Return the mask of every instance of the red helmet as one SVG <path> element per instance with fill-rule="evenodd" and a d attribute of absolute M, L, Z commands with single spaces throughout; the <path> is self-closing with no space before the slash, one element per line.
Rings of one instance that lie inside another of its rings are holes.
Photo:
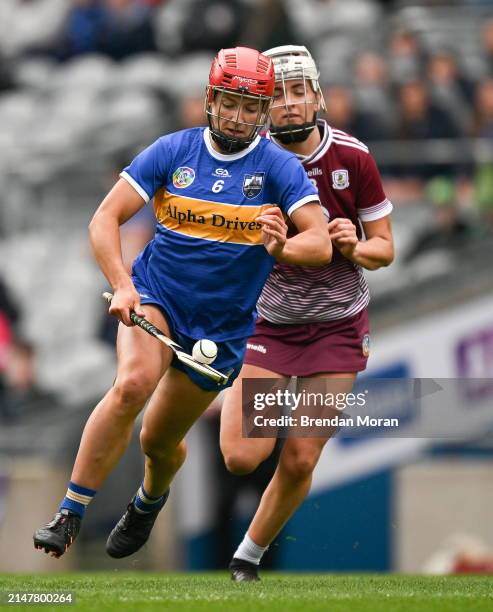
<path fill-rule="evenodd" d="M 251 143 L 266 124 L 274 90 L 275 82 L 274 68 L 271 58 L 265 56 L 256 50 L 244 47 L 237 47 L 229 49 L 222 49 L 213 60 L 210 72 L 206 98 L 206 109 L 211 135 L 224 151 L 231 153 L 245 148 Z M 248 104 L 250 111 L 255 101 L 257 105 L 256 118 L 251 121 L 240 121 L 239 118 L 242 105 Z M 227 112 L 222 105 L 223 97 L 226 93 L 230 97 L 238 97 L 237 104 L 237 112 Z"/>

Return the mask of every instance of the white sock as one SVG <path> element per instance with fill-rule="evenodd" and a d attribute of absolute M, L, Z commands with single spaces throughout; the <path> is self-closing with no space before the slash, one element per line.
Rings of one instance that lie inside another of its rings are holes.
<path fill-rule="evenodd" d="M 243 540 L 234 554 L 234 558 L 241 559 L 247 561 L 256 565 L 259 565 L 262 557 L 265 552 L 268 548 L 268 546 L 264 547 L 258 545 L 249 537 L 248 533 L 246 533 Z"/>

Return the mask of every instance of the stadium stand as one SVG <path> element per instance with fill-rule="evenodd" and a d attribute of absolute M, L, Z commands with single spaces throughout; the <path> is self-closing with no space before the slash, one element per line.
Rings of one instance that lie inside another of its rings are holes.
<path fill-rule="evenodd" d="M 36 354 L 36 386 L 56 399 L 56 409 L 0 430 L 0 457 L 35 454 L 51 457 L 67 451 L 72 440 L 57 450 L 39 428 L 44 418 L 56 427 L 56 415 L 65 410 L 67 417 L 51 437 L 81 425 L 92 402 L 104 392 L 114 373 L 113 349 L 99 336 L 106 309 L 99 296 L 107 286 L 91 257 L 85 227 L 118 172 L 134 154 L 163 133 L 201 122 L 203 92 L 211 52 L 223 44 L 248 44 L 252 39 L 260 47 L 297 42 L 311 48 L 319 64 L 331 123 L 365 141 L 380 165 L 387 192 L 394 205 L 393 221 L 397 255 L 393 265 L 367 275 L 372 297 L 372 328 L 379 331 L 493 290 L 491 274 L 493 215 L 493 9 L 488 3 L 345 0 L 238 0 L 231 2 L 125 0 L 120 14 L 111 0 L 34 0 L 2 0 L 0 35 L 0 275 L 20 308 L 22 333 Z M 282 8 L 286 33 L 255 26 L 258 12 Z M 128 24 L 125 52 L 103 33 L 111 31 L 115 37 Z M 190 24 L 199 13 L 204 18 L 192 33 Z M 445 179 L 448 198 L 437 192 Z"/>
<path fill-rule="evenodd" d="M 164 43 L 172 27 L 178 31 L 189 20 L 190 8 L 201 3 L 157 3 L 141 12 L 141 2 L 124 2 L 127 13 L 151 19 L 161 51 L 132 54 L 117 61 L 94 48 L 81 48 L 66 62 L 55 51 L 66 38 L 71 14 L 81 17 L 82 5 L 75 2 L 70 10 L 55 0 L 34 2 L 42 28 L 35 39 L 22 3 L 11 0 L 6 15 L 26 25 L 18 30 L 16 42 L 0 36 L 0 49 L 13 63 L 15 88 L 0 92 L 0 114 L 4 126 L 1 132 L 0 179 L 2 186 L 0 221 L 2 260 L 7 279 L 23 302 L 35 287 L 34 301 L 42 301 L 53 322 L 65 313 L 67 330 L 76 315 L 79 338 L 88 342 L 95 333 L 77 307 L 81 300 L 90 305 L 102 280 L 89 262 L 84 227 L 108 186 L 108 174 L 114 158 L 124 159 L 162 133 L 198 121 L 185 113 L 194 113 L 193 98 L 201 97 L 203 74 L 209 61 L 210 39 L 192 45 L 194 52 L 202 46 L 204 54 L 186 53 L 187 41 Z M 490 220 L 489 168 L 493 159 L 488 126 L 488 80 L 491 76 L 491 23 L 487 9 L 469 4 L 450 6 L 397 2 L 389 14 L 377 2 L 341 2 L 337 12 L 331 3 L 285 1 L 281 4 L 298 37 L 314 50 L 321 66 L 332 123 L 367 141 L 380 164 L 396 209 L 394 217 L 398 257 L 393 267 L 368 276 L 376 297 L 397 291 L 422 278 L 449 273 L 452 266 L 447 247 L 426 253 L 426 264 L 414 259 L 412 248 L 417 236 L 437 215 L 427 195 L 427 181 L 445 173 L 456 185 L 457 196 L 453 204 L 471 224 Z M 27 334 L 50 355 L 48 338 L 58 335 L 47 321 L 40 327 L 35 308 L 25 313 Z M 418 115 L 421 94 L 433 110 L 433 115 Z M 97 5 L 110 18 L 115 15 L 111 1 Z M 84 16 L 95 27 L 96 17 L 88 2 Z M 61 302 L 55 284 L 61 285 L 67 297 Z M 475 134 L 483 137 L 483 141 L 471 141 Z M 46 363 L 60 359 L 56 353 Z M 217 42 L 226 32 L 218 31 Z M 252 27 L 246 19 L 244 31 Z M 427 136 L 425 144 L 415 140 Z"/>

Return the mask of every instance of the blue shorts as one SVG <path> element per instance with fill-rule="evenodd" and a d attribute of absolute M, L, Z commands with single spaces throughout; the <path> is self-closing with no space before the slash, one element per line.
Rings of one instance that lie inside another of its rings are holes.
<path fill-rule="evenodd" d="M 232 385 L 240 373 L 246 349 L 247 338 L 242 338 L 221 342 L 217 342 L 218 354 L 212 366 L 222 373 L 230 373 L 227 384 L 219 384 L 196 371 L 189 368 L 174 355 L 171 366 L 185 373 L 197 386 L 206 391 L 220 391 Z M 184 351 L 191 354 L 194 345 L 199 338 L 192 338 L 176 330 L 173 321 L 166 304 L 156 296 L 144 284 L 140 278 L 134 274 L 132 278 L 135 287 L 140 296 L 141 304 L 150 304 L 158 306 L 164 315 L 170 330 L 171 338 L 183 347 Z M 203 338 L 207 337 L 206 331 Z"/>

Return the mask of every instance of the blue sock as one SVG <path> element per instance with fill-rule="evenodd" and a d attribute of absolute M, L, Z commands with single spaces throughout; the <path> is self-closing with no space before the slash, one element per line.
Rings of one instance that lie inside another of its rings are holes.
<path fill-rule="evenodd" d="M 70 481 L 65 498 L 62 501 L 58 510 L 67 509 L 77 514 L 82 518 L 87 507 L 92 500 L 96 493 L 96 491 L 85 487 L 80 486 L 71 481 Z"/>
<path fill-rule="evenodd" d="M 143 513 L 149 513 L 161 508 L 164 505 L 166 493 L 158 497 L 152 497 L 147 494 L 142 483 L 139 489 L 134 498 L 133 502 L 135 507 L 138 512 Z"/>

